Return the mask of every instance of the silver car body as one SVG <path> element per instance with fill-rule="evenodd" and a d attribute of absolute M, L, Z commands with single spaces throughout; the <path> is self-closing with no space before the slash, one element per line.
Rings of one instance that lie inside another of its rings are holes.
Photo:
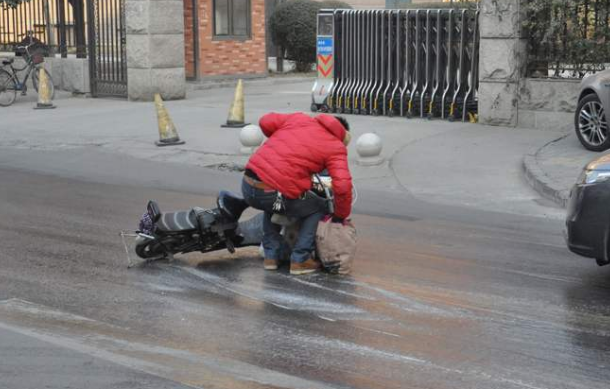
<path fill-rule="evenodd" d="M 605 112 L 610 112 L 610 70 L 606 70 L 587 77 L 581 82 L 578 101 L 579 101 L 585 96 L 594 93 L 597 95 L 602 103 Z"/>

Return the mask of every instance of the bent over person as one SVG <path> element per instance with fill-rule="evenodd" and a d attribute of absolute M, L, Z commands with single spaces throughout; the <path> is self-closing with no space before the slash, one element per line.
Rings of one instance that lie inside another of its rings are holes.
<path fill-rule="evenodd" d="M 280 258 L 283 238 L 280 234 L 281 227 L 271 222 L 274 206 L 283 198 L 284 215 L 298 219 L 302 223 L 291 256 L 290 273 L 294 275 L 307 274 L 317 271 L 322 265 L 312 257 L 315 246 L 315 239 L 318 223 L 326 214 L 324 201 L 309 191 L 312 186 L 312 176 L 327 169 L 332 179 L 335 204 L 333 222 L 341 222 L 350 215 L 352 200 L 352 181 L 347 158 L 347 145 L 350 139 L 349 126 L 343 117 L 321 114 L 313 118 L 303 113 L 286 114 L 270 113 L 261 118 L 259 124 L 264 134 L 269 138 L 247 163 L 242 185 L 242 190 L 245 201 L 252 207 L 264 211 L 264 228 L 263 245 L 265 257 L 264 266 L 266 270 L 277 270 Z M 282 194 L 279 201 L 277 193 Z"/>

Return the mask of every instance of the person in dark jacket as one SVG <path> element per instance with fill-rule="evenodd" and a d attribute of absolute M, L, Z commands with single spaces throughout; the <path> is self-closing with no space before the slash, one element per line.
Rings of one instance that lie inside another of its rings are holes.
<path fill-rule="evenodd" d="M 327 169 L 332 179 L 335 202 L 333 221 L 341 222 L 351 214 L 352 194 L 352 181 L 347 158 L 347 145 L 351 137 L 347 121 L 341 117 L 323 114 L 313 117 L 302 113 L 286 114 L 270 113 L 261 118 L 259 124 L 264 134 L 269 138 L 250 159 L 247 165 L 242 184 L 242 191 L 246 202 L 251 206 L 265 212 L 263 246 L 265 255 L 264 266 L 266 270 L 277 270 L 280 257 L 283 238 L 280 234 L 281 227 L 272 223 L 273 205 L 277 204 L 278 192 L 283 196 L 286 216 L 295 217 L 301 220 L 299 233 L 291 255 L 290 273 L 296 275 L 312 273 L 320 269 L 320 264 L 311 256 L 315 246 L 315 236 L 318 223 L 325 215 L 324 201 L 308 192 L 312 186 L 312 175 Z"/>

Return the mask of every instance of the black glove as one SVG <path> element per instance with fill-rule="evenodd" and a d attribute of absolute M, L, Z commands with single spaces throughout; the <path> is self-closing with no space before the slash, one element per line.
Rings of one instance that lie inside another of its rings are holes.
<path fill-rule="evenodd" d="M 337 217 L 338 216 L 333 216 L 331 220 L 334 223 L 342 223 L 340 224 L 344 223 L 345 219 Z"/>

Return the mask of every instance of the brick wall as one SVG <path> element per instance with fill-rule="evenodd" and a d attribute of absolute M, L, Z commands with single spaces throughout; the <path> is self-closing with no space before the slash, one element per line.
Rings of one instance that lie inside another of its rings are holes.
<path fill-rule="evenodd" d="M 187 78 L 193 78 L 196 76 L 195 69 L 194 49 L 193 28 L 193 4 L 192 0 L 184 0 L 184 21 L 185 43 L 185 70 Z"/>
<path fill-rule="evenodd" d="M 348 4 L 355 9 L 382 9 L 386 8 L 386 0 L 340 0 Z M 318 1 L 324 1 L 322 0 L 315 0 Z"/>
<path fill-rule="evenodd" d="M 242 75 L 250 74 L 255 75 L 267 74 L 267 64 L 265 44 L 265 0 L 251 0 L 251 37 L 246 40 L 213 40 L 213 11 L 212 0 L 199 0 L 198 9 L 199 51 L 199 77 L 209 76 Z M 192 5 L 192 0 L 184 0 L 185 10 L 185 50 L 187 74 L 190 66 L 194 72 L 192 27 L 191 11 Z"/>

